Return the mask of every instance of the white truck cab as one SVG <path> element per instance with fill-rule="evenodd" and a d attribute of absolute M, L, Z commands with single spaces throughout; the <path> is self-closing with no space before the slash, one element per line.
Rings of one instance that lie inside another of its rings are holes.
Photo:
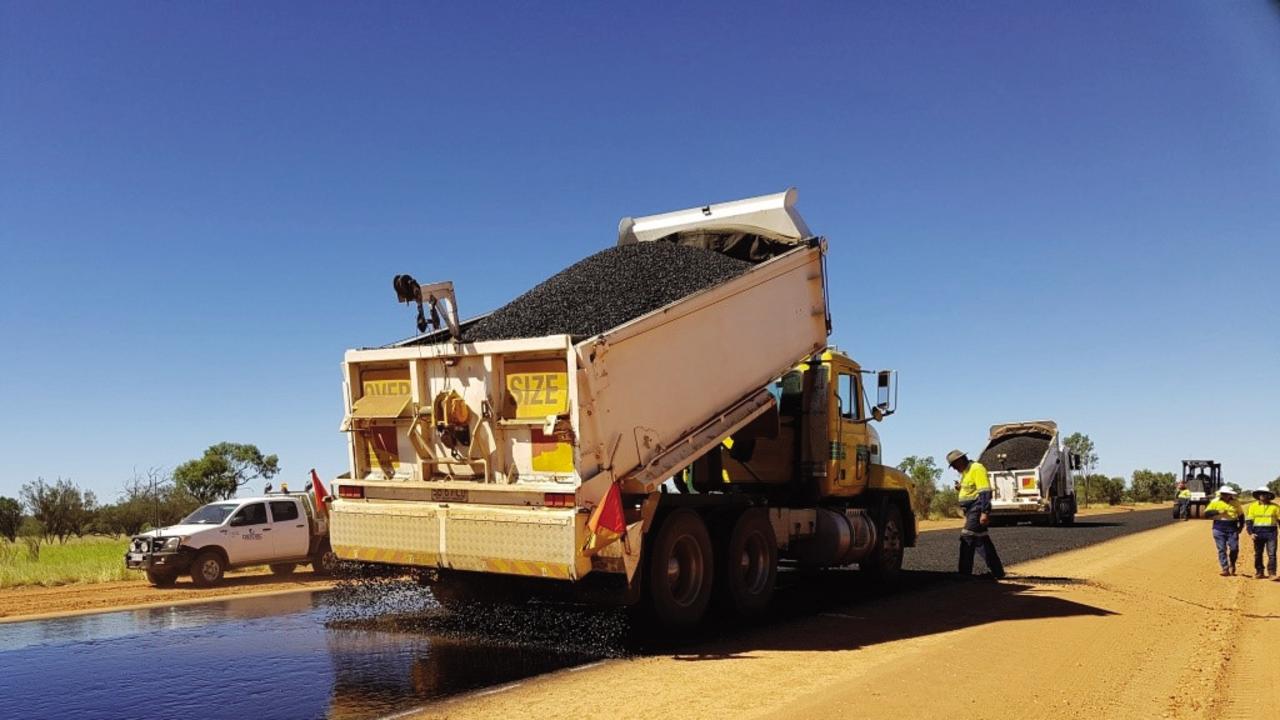
<path fill-rule="evenodd" d="M 269 565 L 273 573 L 281 576 L 291 574 L 298 564 L 309 563 L 317 573 L 331 571 L 335 559 L 329 545 L 327 514 L 317 511 L 311 493 L 280 493 L 214 502 L 198 508 L 178 524 L 149 531 L 133 537 L 125 556 L 126 567 L 144 570 L 152 584 L 161 587 L 172 585 L 182 572 L 189 572 L 195 585 L 205 587 L 217 584 L 226 570 L 255 565 Z"/>

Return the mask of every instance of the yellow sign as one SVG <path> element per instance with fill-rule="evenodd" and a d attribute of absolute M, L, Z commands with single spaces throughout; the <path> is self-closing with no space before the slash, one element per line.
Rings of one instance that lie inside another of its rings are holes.
<path fill-rule="evenodd" d="M 568 411 L 568 376 L 563 362 L 549 361 L 535 361 L 531 362 L 509 363 L 506 368 L 506 385 L 509 402 L 514 406 L 516 418 L 542 418 L 564 414 Z"/>
<path fill-rule="evenodd" d="M 371 469 L 379 469 L 386 475 L 394 474 L 400 467 L 399 449 L 397 439 L 397 429 L 393 427 L 380 427 L 371 429 L 363 433 L 366 459 Z M 363 397 L 376 398 L 402 398 L 407 401 L 411 394 L 410 383 L 407 370 L 392 369 L 390 370 L 366 370 L 361 373 L 361 391 Z"/>

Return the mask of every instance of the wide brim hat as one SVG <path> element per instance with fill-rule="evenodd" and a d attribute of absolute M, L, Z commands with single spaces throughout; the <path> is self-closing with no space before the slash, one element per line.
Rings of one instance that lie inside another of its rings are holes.
<path fill-rule="evenodd" d="M 959 449 L 955 449 L 948 453 L 946 457 L 947 465 L 950 466 L 954 466 L 959 460 L 967 457 L 965 452 Z"/>
<path fill-rule="evenodd" d="M 1254 498 L 1260 499 L 1262 495 L 1268 495 L 1274 498 L 1277 494 L 1267 487 L 1261 487 L 1252 491 L 1251 494 Z"/>

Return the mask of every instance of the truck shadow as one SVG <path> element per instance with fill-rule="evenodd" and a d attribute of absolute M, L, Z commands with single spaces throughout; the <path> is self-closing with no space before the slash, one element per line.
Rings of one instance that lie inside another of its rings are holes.
<path fill-rule="evenodd" d="M 1080 582 L 1069 578 L 1026 578 L 1036 586 L 1013 579 L 997 583 L 985 578 L 963 580 L 950 573 L 918 571 L 904 573 L 902 585 L 896 592 L 877 591 L 852 573 L 826 573 L 801 585 L 781 590 L 767 619 L 752 626 L 733 625 L 727 620 L 714 620 L 695 638 L 653 638 L 635 648 L 641 654 L 666 654 L 685 661 L 750 659 L 753 652 L 767 650 L 846 650 L 1006 621 L 1081 616 L 1109 616 L 1111 611 L 1055 596 L 1044 585 L 1059 587 Z"/>

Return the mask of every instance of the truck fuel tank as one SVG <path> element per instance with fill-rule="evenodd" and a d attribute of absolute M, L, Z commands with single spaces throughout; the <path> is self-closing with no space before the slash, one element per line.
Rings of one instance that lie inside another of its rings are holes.
<path fill-rule="evenodd" d="M 842 566 L 861 561 L 870 553 L 876 543 L 876 531 L 874 521 L 864 509 L 847 509 L 842 512 L 825 508 L 817 508 L 814 534 L 791 544 L 790 556 L 801 564 L 811 566 Z"/>

